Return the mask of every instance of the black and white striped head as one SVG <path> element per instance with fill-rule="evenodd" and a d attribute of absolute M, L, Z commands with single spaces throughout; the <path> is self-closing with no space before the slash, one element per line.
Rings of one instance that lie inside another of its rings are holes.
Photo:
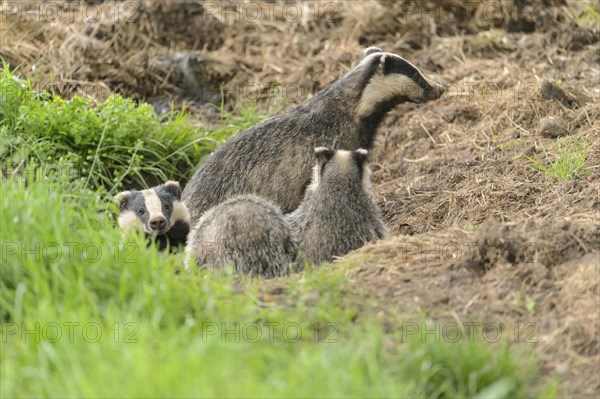
<path fill-rule="evenodd" d="M 364 192 L 370 192 L 370 169 L 368 166 L 368 151 L 365 149 L 359 149 L 354 151 L 336 150 L 324 147 L 318 147 L 314 149 L 317 162 L 313 169 L 313 177 L 310 189 L 317 190 L 320 188 L 330 189 L 334 187 L 350 192 L 360 186 Z"/>
<path fill-rule="evenodd" d="M 180 220 L 189 224 L 190 217 L 187 207 L 180 201 L 182 191 L 178 182 L 174 181 L 167 181 L 166 183 L 149 189 L 140 191 L 136 190 L 125 191 L 116 195 L 115 199 L 119 205 L 119 213 L 118 222 L 120 227 L 126 232 L 133 230 L 143 230 L 146 234 L 155 236 L 164 234 L 169 231 L 174 224 Z"/>
<path fill-rule="evenodd" d="M 440 98 L 445 91 L 444 87 L 428 78 L 415 66 L 403 58 L 393 53 L 383 52 L 380 48 L 370 47 L 363 51 L 363 58 L 351 73 L 358 79 L 358 90 L 360 94 L 357 103 L 355 113 L 359 119 L 390 110 L 395 105 L 406 102 L 423 103 Z"/>

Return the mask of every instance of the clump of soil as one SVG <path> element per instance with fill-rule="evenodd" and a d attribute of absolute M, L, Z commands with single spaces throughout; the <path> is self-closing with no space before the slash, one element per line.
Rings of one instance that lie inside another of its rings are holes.
<path fill-rule="evenodd" d="M 552 116 L 541 118 L 540 122 L 539 133 L 543 136 L 552 138 L 556 138 L 561 136 L 565 136 L 569 134 L 566 124 L 561 118 Z"/>
<path fill-rule="evenodd" d="M 555 85 L 545 80 L 542 85 L 540 92 L 541 98 L 545 100 L 556 100 L 560 102 L 564 105 L 570 107 L 571 107 L 577 103 L 571 98 L 561 89 Z"/>

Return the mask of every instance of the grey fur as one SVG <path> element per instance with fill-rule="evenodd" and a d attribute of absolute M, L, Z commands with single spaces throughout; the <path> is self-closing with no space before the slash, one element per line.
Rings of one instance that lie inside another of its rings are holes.
<path fill-rule="evenodd" d="M 311 168 L 315 161 L 313 149 L 319 146 L 352 150 L 360 148 L 372 149 L 377 128 L 386 114 L 398 104 L 406 102 L 426 102 L 440 97 L 445 90 L 442 86 L 429 80 L 415 67 L 399 56 L 371 48 L 366 50 L 363 58 L 359 64 L 344 76 L 316 94 L 312 100 L 285 113 L 271 118 L 237 135 L 222 145 L 201 165 L 185 188 L 182 197 L 190 212 L 192 224 L 196 222 L 205 211 L 228 198 L 242 194 L 254 194 L 275 202 L 285 214 L 297 208 L 310 181 Z"/>
<path fill-rule="evenodd" d="M 290 227 L 277 206 L 270 202 L 255 196 L 247 195 L 232 198 L 208 210 L 200 219 L 190 234 L 186 251 L 186 268 L 193 256 L 197 265 L 217 269 L 230 265 L 238 273 L 269 278 L 288 275 L 297 254 L 297 246 L 292 237 Z"/>
<path fill-rule="evenodd" d="M 344 255 L 362 246 L 368 242 L 380 239 L 387 235 L 387 230 L 382 221 L 378 207 L 374 202 L 370 190 L 370 171 L 366 164 L 367 152 L 364 148 L 352 152 L 318 148 L 314 150 L 318 159 L 312 183 L 306 191 L 305 197 L 297 210 L 286 216 L 294 233 L 294 237 L 298 242 L 299 257 L 316 264 L 332 261 L 334 257 Z"/>

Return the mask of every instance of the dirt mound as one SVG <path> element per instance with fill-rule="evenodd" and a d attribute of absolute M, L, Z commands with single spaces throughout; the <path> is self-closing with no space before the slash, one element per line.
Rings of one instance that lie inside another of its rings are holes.
<path fill-rule="evenodd" d="M 70 97 L 75 94 L 83 95 L 102 102 L 110 93 L 116 92 L 132 98 L 151 98 L 158 95 L 175 97 L 183 91 L 169 80 L 171 71 L 163 69 L 157 57 L 172 56 L 182 50 L 212 50 L 223 43 L 223 25 L 213 17 L 208 15 L 199 2 L 166 2 L 140 1 L 114 2 L 93 2 L 86 4 L 71 2 L 45 4 L 25 1 L 3 5 L 2 41 L 0 56 L 12 67 L 19 67 L 20 74 L 27 76 L 42 89 L 52 90 L 64 97 Z M 189 27 L 193 25 L 197 36 L 189 34 Z"/>
<path fill-rule="evenodd" d="M 81 94 L 100 100 L 113 91 L 133 98 L 153 99 L 158 96 L 175 100 L 187 97 L 185 81 L 170 79 L 173 71 L 164 67 L 163 59 L 184 51 L 196 58 L 209 92 L 216 92 L 223 85 L 227 100 L 233 104 L 246 100 L 264 102 L 272 101 L 274 96 L 283 96 L 288 103 L 298 103 L 341 75 L 354 62 L 363 45 L 379 45 L 408 56 L 423 49 L 428 67 L 439 70 L 441 66 L 433 61 L 433 54 L 443 50 L 435 46 L 436 37 L 459 37 L 498 29 L 502 32 L 550 32 L 553 40 L 568 49 L 578 50 L 598 41 L 598 32 L 575 24 L 573 20 L 583 7 L 568 11 L 565 0 L 524 0 L 461 2 L 450 0 L 359 1 L 301 2 L 175 1 L 134 0 L 120 1 L 66 2 L 57 5 L 28 1 L 4 5 L 0 56 L 13 67 L 20 66 L 20 72 L 46 88 L 52 86 L 62 97 Z M 516 49 L 513 42 L 502 40 L 482 44 L 467 39 L 465 46 L 474 46 L 474 51 L 508 52 Z M 567 33 L 563 28 L 569 23 L 575 27 Z M 281 88 L 273 94 L 274 85 Z M 35 63 L 37 71 L 30 70 Z"/>
<path fill-rule="evenodd" d="M 474 231 L 455 229 L 414 236 L 399 236 L 365 247 L 345 258 L 351 262 L 358 262 L 360 266 L 350 271 L 348 277 L 355 290 L 366 293 L 374 299 L 364 303 L 377 304 L 371 311 L 383 320 L 397 320 L 399 314 L 425 313 L 432 320 L 457 322 L 461 325 L 497 326 L 510 341 L 533 345 L 543 360 L 543 367 L 547 372 L 562 375 L 568 382 L 561 388 L 571 396 L 593 397 L 600 387 L 597 380 L 600 362 L 599 342 L 600 322 L 600 216 L 596 214 L 549 220 L 535 218 L 519 223 L 505 223 L 489 220 Z"/>
<path fill-rule="evenodd" d="M 364 248 L 347 258 L 362 265 L 348 273 L 354 288 L 375 297 L 373 313 L 394 321 L 402 314 L 424 313 L 435 320 L 500 324 L 506 337 L 535 346 L 549 375 L 560 375 L 562 395 L 570 397 L 597 397 L 600 391 L 599 375 L 600 295 L 600 135 L 600 88 L 598 72 L 598 31 L 589 30 L 595 44 L 577 45 L 580 35 L 568 22 L 562 29 L 552 23 L 527 35 L 495 29 L 477 32 L 469 36 L 431 36 L 423 61 L 423 65 L 438 66 L 442 79 L 451 86 L 443 100 L 420 107 L 407 106 L 395 111 L 388 119 L 375 150 L 374 189 L 386 221 L 397 237 Z M 569 162 L 577 151 L 566 142 L 584 146 L 585 166 L 574 179 L 565 181 L 551 174 Z M 560 134 L 548 134 L 544 124 L 547 119 L 560 120 Z"/>
<path fill-rule="evenodd" d="M 494 59 L 472 55 L 462 60 L 439 53 L 435 62 L 443 66 L 445 80 L 451 83 L 447 96 L 440 101 L 420 107 L 409 106 L 396 110 L 389 118 L 376 147 L 375 189 L 386 220 L 396 233 L 413 234 L 467 224 L 478 224 L 490 217 L 511 220 L 532 216 L 570 215 L 585 210 L 599 210 L 600 165 L 600 117 L 598 73 L 594 51 L 597 47 L 574 53 L 567 59 L 550 64 L 547 57 L 560 51 L 555 45 L 548 47 L 548 33 L 517 37 L 503 32 L 497 39 L 484 32 L 475 36 L 490 41 L 507 39 L 520 42 L 521 56 L 514 53 Z M 587 168 L 576 181 L 563 182 L 535 167 L 537 161 L 545 167 L 553 163 L 560 154 L 563 142 L 585 146 Z M 546 117 L 558 117 L 564 124 L 567 137 L 563 140 L 543 134 L 541 123 Z M 432 47 L 454 49 L 462 46 L 461 39 L 436 37 Z"/>

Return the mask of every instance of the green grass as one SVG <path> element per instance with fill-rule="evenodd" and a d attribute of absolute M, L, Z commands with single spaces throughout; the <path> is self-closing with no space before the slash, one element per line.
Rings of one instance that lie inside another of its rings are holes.
<path fill-rule="evenodd" d="M 345 267 L 311 269 L 286 280 L 287 305 L 260 301 L 258 293 L 263 281 L 201 271 L 181 272 L 181 254 L 168 254 L 145 248 L 144 237 L 134 236 L 130 242 L 119 244 L 120 232 L 114 225 L 113 204 L 103 201 L 81 183 L 66 190 L 61 182 L 25 182 L 12 178 L 0 185 L 1 211 L 2 272 L 0 276 L 0 309 L 2 336 L 0 363 L 2 397 L 310 397 L 391 397 L 436 398 L 488 397 L 509 398 L 536 395 L 531 383 L 537 372 L 531 354 L 504 344 L 491 344 L 479 339 L 452 343 L 438 337 L 416 335 L 407 341 L 384 333 L 380 325 L 363 310 L 359 296 L 345 287 Z"/>
<path fill-rule="evenodd" d="M 499 398 L 509 397 L 518 398 L 530 396 L 531 394 L 523 383 L 531 380 L 536 370 L 536 366 L 523 350 L 523 348 L 512 348 L 506 345 L 493 346 L 484 344 L 481 331 L 473 331 L 471 336 L 464 332 L 465 340 L 453 342 L 456 338 L 451 334 L 445 335 L 448 340 L 440 339 L 440 342 L 435 342 L 434 336 L 427 340 L 410 340 L 406 349 L 407 356 L 404 360 L 404 375 L 419 382 L 418 390 L 424 397 L 445 398 L 476 398 L 480 397 Z M 515 362 L 515 358 L 521 358 L 521 363 Z M 472 336 L 473 344 L 466 338 Z"/>
<path fill-rule="evenodd" d="M 555 145 L 555 151 L 556 155 L 553 158 L 544 148 L 543 152 L 546 159 L 544 163 L 526 155 L 527 159 L 535 169 L 540 171 L 557 180 L 572 180 L 581 176 L 585 171 L 585 165 L 589 153 L 589 149 L 585 142 L 574 139 L 558 139 Z"/>
<path fill-rule="evenodd" d="M 223 123 L 217 128 L 208 130 L 193 121 L 185 111 L 169 113 L 166 118 L 157 116 L 149 104 L 137 104 L 118 95 L 112 95 L 105 101 L 96 105 L 89 99 L 77 96 L 68 101 L 44 91 L 35 93 L 32 83 L 20 79 L 4 65 L 0 73 L 0 159 L 4 172 L 10 174 L 37 169 L 42 174 L 45 170 L 70 176 L 73 180 L 84 179 L 87 188 L 97 189 L 102 187 L 114 194 L 124 187 L 149 187 L 170 180 L 186 181 L 202 159 L 233 134 L 256 123 L 266 115 L 259 114 L 253 106 L 238 107 L 234 113 L 221 112 Z"/>
<path fill-rule="evenodd" d="M 595 3 L 588 2 L 588 4 L 585 4 L 585 9 L 576 19 L 578 25 L 592 29 L 597 29 L 600 23 L 600 11 L 596 1 L 596 8 L 592 5 Z"/>
<path fill-rule="evenodd" d="M 108 145 L 128 147 L 140 139 L 146 145 L 163 137 L 153 150 L 189 166 L 211 146 L 264 118 L 253 107 L 245 107 L 234 113 L 225 113 L 220 125 L 209 134 L 189 130 L 192 122 L 182 113 L 159 125 L 147 108 L 116 96 L 95 107 L 82 98 L 68 102 L 29 91 L 27 82 L 20 82 L 17 89 L 0 97 L 0 132 L 14 141 L 2 148 L 3 161 L 12 157 L 28 164 L 19 172 L 4 176 L 0 185 L 0 331 L 2 338 L 0 356 L 0 397 L 368 397 L 445 398 L 483 397 L 508 398 L 538 395 L 535 357 L 517 345 L 462 339 L 452 343 L 432 335 L 403 338 L 394 333 L 404 328 L 401 319 L 385 330 L 369 312 L 361 293 L 349 290 L 345 273 L 352 265 L 309 269 L 280 281 L 286 300 L 278 304 L 259 295 L 265 281 L 203 270 L 182 271 L 182 254 L 161 253 L 146 247 L 145 237 L 134 235 L 124 243 L 115 220 L 115 206 L 107 196 L 106 184 L 116 179 L 143 184 L 146 178 L 163 179 L 174 176 L 153 175 L 155 170 L 112 162 L 103 155 Z M 81 148 L 92 151 L 91 158 L 74 159 L 87 173 L 76 175 L 45 167 L 45 161 L 76 156 Z M 215 141 L 195 153 L 189 152 L 199 138 Z M 123 152 L 121 161 L 132 160 L 132 153 Z M 555 386 L 542 393 L 555 397 Z M 185 177 L 194 169 L 176 172 Z M 3 77 L 18 80 L 4 70 Z M 152 168 L 162 168 L 159 158 Z"/>

